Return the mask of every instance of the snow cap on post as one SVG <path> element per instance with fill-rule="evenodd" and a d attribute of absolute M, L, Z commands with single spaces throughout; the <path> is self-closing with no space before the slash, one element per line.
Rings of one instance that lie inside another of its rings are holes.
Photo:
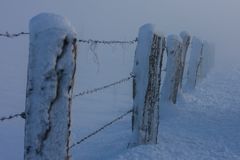
<path fill-rule="evenodd" d="M 183 42 L 187 41 L 191 36 L 187 31 L 182 31 L 180 34 L 181 39 L 182 37 Z"/>
<path fill-rule="evenodd" d="M 195 36 L 193 36 L 192 41 L 192 50 L 195 51 L 199 51 L 202 47 L 202 41 L 198 38 Z"/>
<path fill-rule="evenodd" d="M 30 20 L 29 28 L 30 30 L 30 34 L 36 34 L 43 31 L 50 29 L 59 29 L 67 32 L 76 34 L 76 32 L 75 30 L 69 21 L 64 17 L 51 13 L 42 13 L 34 17 Z"/>
<path fill-rule="evenodd" d="M 182 40 L 179 36 L 175 35 L 169 35 L 167 38 L 167 44 L 166 48 L 168 49 L 168 52 L 174 51 L 176 50 L 176 47 L 180 47 L 182 42 Z M 176 52 L 172 52 L 174 53 Z"/>
<path fill-rule="evenodd" d="M 148 23 L 140 27 L 138 35 L 138 44 L 135 52 L 139 54 L 135 54 L 135 58 L 138 59 L 143 59 L 148 58 L 151 52 L 150 53 L 151 47 L 151 43 L 148 43 L 153 41 L 153 34 L 156 34 L 161 37 L 164 37 L 163 33 L 159 32 L 153 24 Z M 146 71 L 148 71 L 148 68 L 146 68 Z M 136 68 L 137 67 L 133 68 L 136 69 Z M 147 44 L 149 45 L 146 45 Z"/>

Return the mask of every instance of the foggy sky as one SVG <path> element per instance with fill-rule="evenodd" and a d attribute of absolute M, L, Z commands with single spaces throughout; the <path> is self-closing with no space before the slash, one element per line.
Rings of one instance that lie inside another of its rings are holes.
<path fill-rule="evenodd" d="M 239 0 L 117 0 L 72 0 L 68 1 L 64 0 L 44 0 L 38 1 L 26 0 L 22 1 L 12 0 L 1 0 L 0 15 L 1 23 L 0 32 L 10 31 L 8 32 L 28 31 L 28 25 L 30 18 L 41 12 L 53 12 L 67 17 L 75 27 L 78 32 L 79 37 L 83 38 L 104 39 L 132 39 L 137 36 L 138 28 L 145 23 L 152 23 L 157 25 L 160 30 L 166 34 L 178 33 L 183 30 L 185 30 L 202 39 L 215 43 L 218 54 L 217 59 L 223 61 L 223 54 L 224 56 L 224 61 L 236 61 L 239 56 L 240 44 L 238 38 L 240 35 L 239 31 L 240 27 L 239 17 L 240 13 L 240 4 Z"/>

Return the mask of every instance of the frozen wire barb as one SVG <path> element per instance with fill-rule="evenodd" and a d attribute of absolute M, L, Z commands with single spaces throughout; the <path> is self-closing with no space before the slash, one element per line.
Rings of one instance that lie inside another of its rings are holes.
<path fill-rule="evenodd" d="M 15 118 L 20 117 L 24 119 L 26 118 L 25 112 L 22 112 L 22 113 L 11 115 L 0 118 L 1 123 L 2 122 L 6 120 L 9 120 Z"/>

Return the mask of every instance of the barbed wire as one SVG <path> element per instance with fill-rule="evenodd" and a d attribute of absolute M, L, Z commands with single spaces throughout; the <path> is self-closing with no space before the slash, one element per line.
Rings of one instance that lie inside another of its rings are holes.
<path fill-rule="evenodd" d="M 97 88 L 96 88 L 89 90 L 84 91 L 77 94 L 72 97 L 75 98 L 76 98 L 76 97 L 85 95 L 94 93 L 105 89 L 109 88 L 113 86 L 115 86 L 122 83 L 126 82 L 135 77 L 133 73 L 130 73 L 130 76 L 126 78 L 120 80 L 104 86 Z"/>
<path fill-rule="evenodd" d="M 81 144 L 83 142 L 93 136 L 105 129 L 107 127 L 120 120 L 132 112 L 133 112 L 133 109 L 128 110 L 126 113 L 125 113 L 116 118 L 110 122 L 106 124 L 100 128 L 90 134 L 86 136 L 80 140 L 72 144 L 69 148 L 70 149 L 71 149 L 77 145 Z"/>
<path fill-rule="evenodd" d="M 133 44 L 137 42 L 138 41 L 137 37 L 136 39 L 128 41 L 123 41 L 113 40 L 109 41 L 101 40 L 93 40 L 91 39 L 87 40 L 79 39 L 78 42 L 80 43 L 95 44 L 104 44 L 108 45 L 115 44 Z"/>
<path fill-rule="evenodd" d="M 24 35 L 29 35 L 29 33 L 27 32 L 14 33 L 12 34 L 8 32 L 4 33 L 0 33 L 1 38 L 2 37 L 13 38 L 18 37 Z"/>
<path fill-rule="evenodd" d="M 1 123 L 2 122 L 6 120 L 9 120 L 15 118 L 20 117 L 24 119 L 26 118 L 25 112 L 21 112 L 23 113 L 20 113 L 12 115 L 7 116 L 0 118 Z"/>
<path fill-rule="evenodd" d="M 138 41 L 137 37 L 136 39 L 127 41 L 112 40 L 108 41 L 104 40 L 99 40 L 87 39 L 89 40 L 82 39 L 78 39 L 79 44 L 80 43 L 95 44 L 104 44 L 108 45 L 115 44 L 133 44 L 137 42 Z M 27 32 L 13 33 L 12 34 L 8 32 L 4 33 L 0 33 L 0 37 L 14 38 L 17 37 L 24 35 L 29 35 L 31 34 Z"/>

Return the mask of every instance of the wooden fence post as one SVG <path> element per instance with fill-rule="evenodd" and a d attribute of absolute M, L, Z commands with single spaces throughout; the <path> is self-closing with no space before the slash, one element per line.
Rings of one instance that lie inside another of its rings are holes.
<path fill-rule="evenodd" d="M 169 101 L 173 103 L 174 104 L 176 103 L 179 85 L 180 83 L 181 69 L 182 47 L 182 43 L 179 37 L 174 35 L 170 35 L 167 39 L 167 62 L 166 73 L 162 90 L 162 96 L 165 101 Z"/>
<path fill-rule="evenodd" d="M 215 64 L 215 47 L 214 43 L 209 43 L 209 49 L 210 47 L 209 51 L 210 55 L 208 56 L 209 60 L 209 66 L 211 70 L 214 66 Z"/>
<path fill-rule="evenodd" d="M 200 64 L 199 70 L 199 74 L 198 74 L 200 79 L 205 78 L 206 78 L 207 75 L 210 71 L 213 66 L 214 62 L 214 52 L 213 45 L 206 41 L 203 41 L 202 58 L 202 62 Z"/>
<path fill-rule="evenodd" d="M 201 66 L 202 56 L 203 46 L 202 41 L 195 37 L 193 37 L 192 42 L 192 48 L 190 56 L 189 64 L 188 68 L 187 77 L 186 89 L 189 90 L 190 90 L 194 89 L 196 85 L 199 72 L 200 64 Z"/>
<path fill-rule="evenodd" d="M 26 96 L 26 106 L 25 110 L 26 116 L 25 129 L 24 160 L 70 160 L 69 149 L 70 127 L 70 116 L 72 95 L 76 65 L 77 44 L 76 46 L 76 34 L 74 30 L 66 19 L 60 16 L 46 13 L 41 13 L 30 20 L 30 42 L 29 57 L 28 72 Z"/>
<path fill-rule="evenodd" d="M 209 67 L 210 48 L 209 43 L 207 41 L 203 41 L 202 46 L 203 44 L 202 53 L 202 57 L 201 62 L 199 67 L 198 78 L 201 79 L 205 78 L 206 77 L 208 72 L 209 72 L 210 66 Z"/>
<path fill-rule="evenodd" d="M 140 28 L 138 38 L 138 42 L 135 54 L 133 73 L 134 73 L 135 77 L 133 81 L 133 112 L 132 121 L 133 137 L 129 143 L 129 147 L 133 147 L 142 144 L 156 144 L 157 140 L 159 120 L 159 93 L 161 78 L 162 59 L 165 46 L 165 40 L 164 36 L 157 33 L 154 28 L 151 24 L 146 24 Z"/>
<path fill-rule="evenodd" d="M 181 63 L 181 67 L 182 67 L 180 71 L 181 72 L 180 75 L 180 88 L 182 88 L 183 83 L 183 79 L 185 67 L 186 63 L 185 64 L 186 60 L 186 56 L 190 42 L 191 38 L 190 34 L 184 31 L 185 32 L 181 32 L 180 35 L 181 39 L 182 38 L 183 45 L 182 49 L 182 53 L 181 58 L 182 56 Z"/>

